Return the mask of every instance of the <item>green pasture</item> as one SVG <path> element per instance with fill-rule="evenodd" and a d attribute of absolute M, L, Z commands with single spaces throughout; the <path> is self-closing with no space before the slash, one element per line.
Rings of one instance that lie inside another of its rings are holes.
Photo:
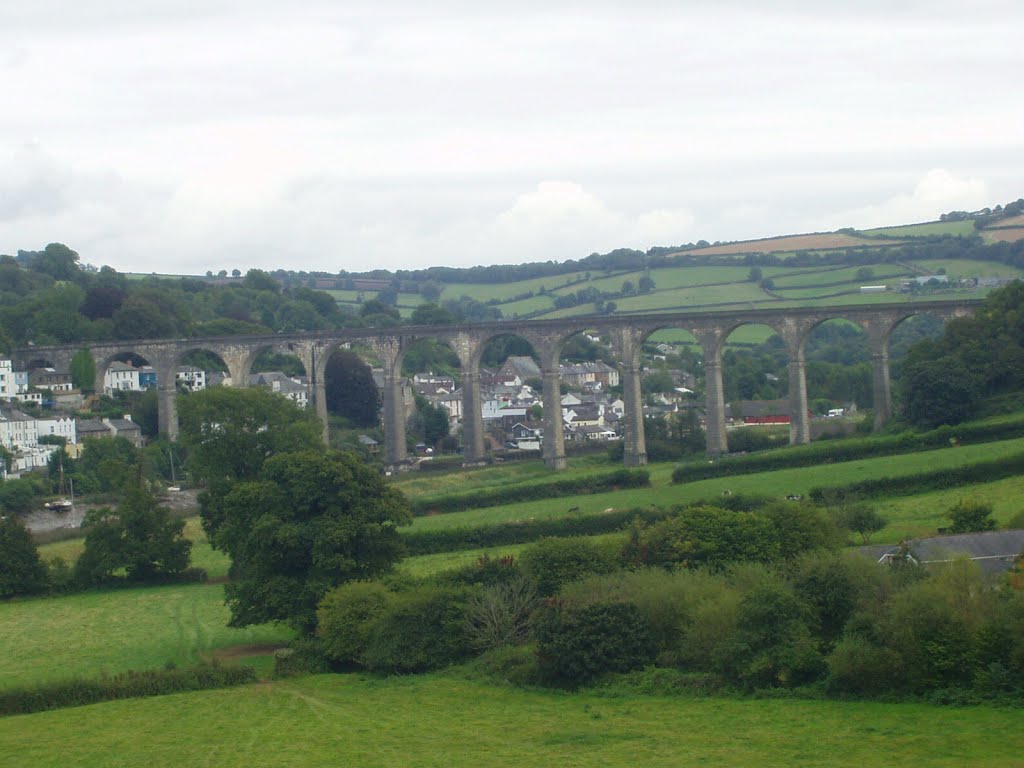
<path fill-rule="evenodd" d="M 538 293 L 542 287 L 550 293 L 570 283 L 582 280 L 587 273 L 580 271 L 564 274 L 552 275 L 505 283 L 455 283 L 445 285 L 442 295 L 443 300 L 453 300 L 463 296 L 467 296 L 477 301 L 484 302 L 495 300 L 503 301 L 528 292 Z"/>
<path fill-rule="evenodd" d="M 796 288 L 818 287 L 822 290 L 828 290 L 834 286 L 822 287 L 827 284 L 838 283 L 847 283 L 853 285 L 876 284 L 876 282 L 911 274 L 909 270 L 896 264 L 871 264 L 865 266 L 872 270 L 873 275 L 869 278 L 861 278 L 857 276 L 857 272 L 864 267 L 851 267 L 836 269 L 825 272 L 795 274 L 791 273 L 773 279 L 776 290 Z"/>
<path fill-rule="evenodd" d="M 989 277 L 1018 278 L 1024 275 L 1024 270 L 1014 266 L 996 262 L 992 262 L 956 259 L 930 259 L 907 262 L 925 274 L 938 274 L 940 269 L 944 269 L 950 279 Z"/>
<path fill-rule="evenodd" d="M 503 318 L 507 319 L 525 315 L 544 312 L 552 308 L 554 300 L 550 294 L 545 295 L 538 295 L 525 299 L 499 304 L 497 308 L 501 310 Z"/>
<path fill-rule="evenodd" d="M 975 233 L 975 226 L 973 220 L 963 221 L 945 221 L 929 222 L 907 225 L 862 230 L 860 234 L 870 236 L 890 237 L 894 238 L 923 237 L 939 235 L 967 236 Z"/>
<path fill-rule="evenodd" d="M 748 324 L 737 327 L 727 338 L 727 345 L 734 345 L 749 346 L 763 343 L 776 334 L 774 330 L 765 325 L 757 324 Z M 654 332 L 647 340 L 652 343 L 666 343 L 680 345 L 691 345 L 700 348 L 695 339 L 688 331 L 672 328 L 667 328 Z"/>
<path fill-rule="evenodd" d="M 222 584 L 189 584 L 86 592 L 69 596 L 0 603 L 0 645 L 5 651 L 0 657 L 0 685 L 5 687 L 63 679 L 77 675 L 92 676 L 162 666 L 168 662 L 186 666 L 210 657 L 216 649 L 243 644 L 265 645 L 287 642 L 293 635 L 289 629 L 272 625 L 229 630 L 226 625 L 230 614 L 223 602 Z"/>
<path fill-rule="evenodd" d="M 851 283 L 837 286 L 797 288 L 776 288 L 772 291 L 788 300 L 802 300 L 827 299 L 847 304 L 846 296 L 859 293 L 859 286 Z M 883 295 L 875 293 L 874 296 Z"/>
<path fill-rule="evenodd" d="M 324 675 L 234 688 L 104 704 L 0 719 L 0 751 L 11 768 L 146 766 L 238 767 L 261 766 L 336 766 L 429 768 L 471 766 L 576 766 L 676 768 L 683 766 L 859 766 L 881 760 L 888 766 L 1018 766 L 1024 745 L 1019 710 L 986 707 L 958 708 L 915 704 L 615 695 L 518 689 L 463 679 L 454 671 L 445 674 L 377 679 L 354 675 Z"/>
<path fill-rule="evenodd" d="M 903 497 L 893 497 L 874 500 L 870 502 L 879 514 L 888 521 L 887 526 L 875 535 L 873 541 L 896 543 L 907 538 L 935 535 L 939 527 L 945 527 L 950 523 L 944 514 L 961 499 L 975 500 L 993 505 L 993 517 L 1003 526 L 1013 517 L 1024 510 L 1024 477 L 1011 477 L 996 482 L 967 486 L 960 489 L 938 491 Z"/>
<path fill-rule="evenodd" d="M 816 466 L 712 479 L 677 485 L 670 484 L 673 464 L 652 464 L 647 467 L 651 474 L 652 487 L 535 501 L 419 518 L 414 521 L 412 530 L 431 530 L 476 526 L 482 524 L 553 518 L 566 515 L 571 507 L 578 507 L 578 514 L 594 514 L 609 508 L 624 509 L 648 506 L 672 506 L 720 497 L 724 492 L 762 495 L 777 498 L 793 494 L 805 495 L 814 487 L 844 485 L 862 480 L 893 477 L 957 467 L 967 464 L 987 461 L 1024 451 L 1024 439 L 1005 441 L 839 463 L 827 463 Z M 942 525 L 944 508 L 935 510 L 933 528 Z"/>

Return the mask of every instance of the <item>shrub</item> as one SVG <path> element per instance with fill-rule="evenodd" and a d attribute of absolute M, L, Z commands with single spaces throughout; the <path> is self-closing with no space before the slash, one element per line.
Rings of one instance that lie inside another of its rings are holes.
<path fill-rule="evenodd" d="M 551 599 L 533 615 L 531 630 L 537 644 L 538 664 L 544 682 L 572 687 L 587 683 L 606 672 L 625 672 L 641 668 L 653 661 L 656 649 L 650 628 L 637 606 L 627 603 L 600 603 L 574 608 L 557 599 Z"/>
<path fill-rule="evenodd" d="M 364 657 L 374 622 L 380 617 L 394 596 L 385 586 L 378 582 L 352 582 L 336 588 L 325 595 L 318 608 L 317 615 L 318 620 L 317 633 L 327 657 L 342 664 L 364 664 Z"/>
<path fill-rule="evenodd" d="M 496 557 L 492 557 L 485 553 L 475 563 L 456 569 L 440 573 L 437 578 L 438 582 L 442 584 L 471 586 L 475 585 L 486 586 L 502 585 L 516 581 L 522 578 L 521 568 L 513 555 L 507 555 Z"/>
<path fill-rule="evenodd" d="M 526 641 L 529 633 L 529 618 L 541 601 L 534 584 L 521 577 L 513 580 L 492 584 L 472 594 L 467 602 L 467 617 L 470 640 L 475 648 L 487 650 L 507 645 L 519 645 Z"/>
<path fill-rule="evenodd" d="M 410 592 L 396 596 L 373 625 L 364 657 L 366 665 L 372 671 L 389 674 L 420 672 L 440 668 L 464 659 L 471 654 L 472 648 L 466 617 L 470 590 L 463 588 L 448 588 L 433 586 L 424 586 Z"/>
<path fill-rule="evenodd" d="M 594 575 L 568 585 L 559 593 L 566 602 L 579 606 L 599 603 L 626 602 L 636 605 L 650 627 L 657 650 L 658 664 L 677 665 L 684 654 L 684 638 L 686 630 L 695 624 L 694 615 L 703 601 L 718 601 L 726 586 L 723 578 L 705 571 L 681 571 L 669 572 L 662 569 L 645 568 L 633 571 L 620 571 L 605 575 Z"/>
<path fill-rule="evenodd" d="M 771 687 L 790 687 L 810 682 L 824 671 L 824 662 L 809 628 L 812 619 L 809 608 L 785 584 L 768 580 L 743 595 L 738 615 L 736 632 L 720 659 L 720 669 L 722 673 L 748 689 Z"/>
<path fill-rule="evenodd" d="M 542 683 L 535 648 L 525 645 L 518 646 L 501 646 L 485 653 L 469 664 L 476 675 L 490 682 L 508 684 L 519 686 L 534 686 Z"/>
<path fill-rule="evenodd" d="M 996 530 L 997 522 L 991 517 L 993 510 L 992 504 L 972 499 L 961 499 L 947 511 L 946 516 L 951 520 L 950 533 L 978 532 Z"/>
<path fill-rule="evenodd" d="M 631 547 L 640 560 L 637 564 L 667 568 L 704 566 L 719 570 L 732 561 L 769 561 L 779 558 L 779 546 L 772 523 L 769 519 L 750 512 L 734 512 L 715 507 L 702 506 L 684 509 L 678 515 L 655 524 L 640 533 L 640 548 Z"/>
<path fill-rule="evenodd" d="M 861 695 L 877 695 L 890 691 L 899 684 L 901 663 L 899 655 L 891 649 L 881 646 L 861 636 L 855 635 L 841 639 L 826 661 L 828 668 L 827 688 L 831 691 Z"/>
<path fill-rule="evenodd" d="M 324 645 L 318 638 L 303 637 L 292 641 L 287 648 L 277 650 L 274 654 L 274 676 L 281 678 L 324 673 L 330 671 L 330 666 Z"/>
<path fill-rule="evenodd" d="M 883 528 L 887 523 L 886 519 L 880 516 L 874 508 L 863 502 L 852 502 L 841 505 L 833 512 L 837 525 L 850 532 L 858 534 L 861 538 L 861 543 L 867 546 L 872 535 Z"/>
<path fill-rule="evenodd" d="M 545 538 L 523 551 L 521 561 L 524 574 L 534 583 L 539 593 L 545 596 L 554 595 L 563 585 L 593 573 L 610 573 L 618 567 L 616 555 L 607 547 L 583 538 Z"/>

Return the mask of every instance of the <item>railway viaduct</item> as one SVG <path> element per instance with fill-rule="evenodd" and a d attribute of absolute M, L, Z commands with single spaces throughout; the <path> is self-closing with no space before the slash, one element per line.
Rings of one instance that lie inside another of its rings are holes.
<path fill-rule="evenodd" d="M 246 386 L 255 356 L 265 350 L 292 355 L 301 359 L 307 373 L 311 401 L 327 435 L 325 372 L 328 358 L 338 348 L 361 344 L 372 348 L 383 366 L 384 382 L 382 397 L 386 458 L 390 465 L 406 460 L 405 433 L 400 373 L 403 356 L 410 346 L 425 338 L 449 345 L 460 359 L 465 464 L 479 463 L 485 457 L 479 376 L 480 357 L 490 339 L 515 334 L 530 342 L 540 359 L 544 429 L 543 456 L 550 469 L 563 469 L 566 465 L 559 386 L 559 363 L 563 343 L 580 332 L 595 332 L 608 341 L 619 364 L 624 394 L 624 460 L 627 467 L 646 464 L 640 373 L 641 344 L 655 331 L 668 328 L 689 331 L 702 348 L 706 383 L 707 453 L 712 456 L 727 452 L 721 354 L 728 335 L 741 325 L 758 324 L 770 327 L 784 340 L 788 354 L 790 443 L 810 442 L 804 349 L 809 333 L 822 322 L 842 318 L 863 327 L 869 341 L 873 368 L 874 424 L 877 429 L 890 417 L 892 406 L 889 367 L 889 340 L 894 327 L 910 316 L 926 313 L 945 321 L 955 317 L 973 315 L 980 300 L 963 300 L 709 312 L 678 312 L 496 322 L 442 326 L 411 326 L 246 336 L 139 340 L 85 344 L 97 365 L 96 391 L 103 391 L 104 372 L 112 362 L 134 354 L 146 360 L 157 372 L 160 432 L 175 440 L 178 430 L 175 373 L 184 355 L 197 349 L 215 353 L 225 362 L 234 386 Z M 43 363 L 68 370 L 72 356 L 83 346 L 31 346 L 17 350 L 15 360 L 26 367 Z"/>

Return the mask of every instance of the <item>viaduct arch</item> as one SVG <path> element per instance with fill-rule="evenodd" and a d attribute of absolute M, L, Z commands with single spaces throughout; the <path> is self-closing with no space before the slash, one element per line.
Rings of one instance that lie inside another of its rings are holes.
<path fill-rule="evenodd" d="M 611 340 L 611 348 L 620 365 L 624 404 L 624 462 L 628 467 L 646 464 L 639 354 L 646 339 L 662 328 L 684 329 L 693 335 L 703 350 L 706 383 L 707 451 L 710 456 L 728 452 L 721 357 L 728 334 L 742 325 L 758 324 L 770 327 L 784 340 L 788 354 L 790 443 L 810 442 L 804 349 L 811 330 L 827 320 L 843 319 L 860 325 L 867 333 L 872 359 L 876 429 L 891 417 L 892 404 L 889 369 L 889 342 L 893 329 L 908 317 L 925 313 L 943 320 L 973 315 L 980 302 L 977 298 L 947 301 L 745 310 L 721 312 L 681 312 L 498 322 L 444 326 L 407 326 L 389 329 L 350 329 L 292 334 L 126 341 L 85 345 L 97 364 L 97 391 L 103 390 L 103 374 L 111 361 L 131 354 L 147 359 L 157 372 L 160 432 L 173 439 L 178 436 L 175 373 L 183 355 L 195 350 L 214 352 L 225 362 L 234 386 L 246 386 L 255 357 L 264 350 L 297 356 L 307 371 L 311 400 L 327 437 L 327 411 L 324 385 L 327 362 L 334 350 L 354 344 L 370 346 L 382 362 L 384 377 L 382 399 L 387 463 L 398 464 L 406 459 L 401 377 L 401 359 L 412 344 L 428 338 L 451 346 L 460 360 L 465 464 L 477 464 L 485 458 L 478 365 L 486 343 L 500 335 L 518 335 L 530 343 L 539 356 L 543 382 L 544 460 L 552 470 L 566 468 L 559 384 L 559 362 L 563 343 L 580 332 L 595 331 Z M 16 352 L 17 361 L 44 358 L 65 369 L 81 346 L 27 347 Z"/>

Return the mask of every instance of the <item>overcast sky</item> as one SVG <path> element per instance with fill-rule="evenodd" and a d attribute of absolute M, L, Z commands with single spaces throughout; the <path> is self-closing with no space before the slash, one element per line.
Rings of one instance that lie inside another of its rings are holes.
<path fill-rule="evenodd" d="M 80 253 L 84 262 L 125 271 L 198 273 L 238 268 L 352 271 L 576 259 L 592 252 L 929 220 L 948 210 L 988 207 L 1024 196 L 1024 4 L 1018 0 L 886 2 L 828 3 L 793 0 L 519 2 L 502 4 L 397 0 L 103 0 L 0 0 L 0 254 L 62 241 Z"/>

